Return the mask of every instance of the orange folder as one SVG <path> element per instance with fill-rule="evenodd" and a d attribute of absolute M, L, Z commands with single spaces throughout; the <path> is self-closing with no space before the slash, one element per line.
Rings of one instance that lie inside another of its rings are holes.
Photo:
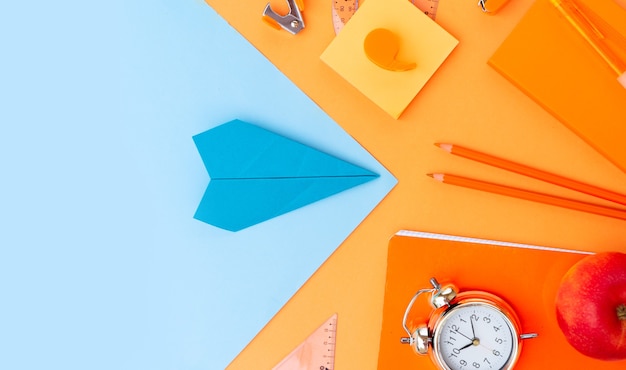
<path fill-rule="evenodd" d="M 378 363 L 378 369 L 437 369 L 428 356 L 417 356 L 408 345 L 400 343 L 400 338 L 406 335 L 401 323 L 408 303 L 418 289 L 430 288 L 429 279 L 434 276 L 441 284 L 454 283 L 460 291 L 473 290 L 483 290 L 498 295 L 512 306 L 521 321 L 522 333 L 538 333 L 538 338 L 523 340 L 521 355 L 515 370 L 558 369 L 625 369 L 626 361 L 606 362 L 583 356 L 570 346 L 561 332 L 556 321 L 554 299 L 561 278 L 568 269 L 586 255 L 579 252 L 481 240 L 401 231 L 392 238 L 389 243 L 382 325 Z M 431 310 L 426 298 L 420 296 L 413 306 L 408 322 L 414 324 L 425 323 Z"/>
<path fill-rule="evenodd" d="M 626 172 L 626 90 L 616 81 L 616 75 L 548 0 L 537 0 L 489 60 L 490 65 L 622 170 Z M 612 30 L 606 35 L 617 53 L 626 45 L 626 11 L 613 0 L 576 0 L 581 4 L 590 9 L 600 18 L 603 25 L 609 25 Z"/>

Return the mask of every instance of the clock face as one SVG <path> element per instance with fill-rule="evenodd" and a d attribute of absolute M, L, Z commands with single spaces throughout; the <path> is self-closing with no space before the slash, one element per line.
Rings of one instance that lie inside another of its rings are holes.
<path fill-rule="evenodd" d="M 478 369 L 497 370 L 506 368 L 518 349 L 517 334 L 510 320 L 498 309 L 488 304 L 482 303 L 467 303 L 453 308 L 443 317 L 433 339 L 435 351 L 439 361 L 444 363 L 451 370 L 474 370 Z"/>

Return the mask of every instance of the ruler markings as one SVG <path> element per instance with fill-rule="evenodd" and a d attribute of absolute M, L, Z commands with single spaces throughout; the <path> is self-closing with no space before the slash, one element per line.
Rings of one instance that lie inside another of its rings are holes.
<path fill-rule="evenodd" d="M 333 2 L 332 14 L 333 26 L 337 35 L 343 27 L 358 9 L 359 5 L 364 0 L 332 0 Z M 439 2 L 439 0 L 407 0 L 412 2 L 417 8 L 421 10 L 432 19 L 435 20 Z"/>
<path fill-rule="evenodd" d="M 318 370 L 334 370 L 334 366 L 336 339 L 337 314 L 335 314 L 316 330 L 277 365 L 272 370 L 291 370 L 295 369 Z"/>

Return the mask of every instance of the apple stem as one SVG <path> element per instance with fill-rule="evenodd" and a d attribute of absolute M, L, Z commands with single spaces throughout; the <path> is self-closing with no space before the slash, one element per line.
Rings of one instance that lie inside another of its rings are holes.
<path fill-rule="evenodd" d="M 620 321 L 622 321 L 626 320 L 626 304 L 621 304 L 617 306 L 616 310 L 617 316 Z"/>

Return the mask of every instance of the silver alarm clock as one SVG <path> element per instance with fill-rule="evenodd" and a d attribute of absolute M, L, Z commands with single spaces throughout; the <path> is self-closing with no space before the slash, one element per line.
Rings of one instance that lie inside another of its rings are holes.
<path fill-rule="evenodd" d="M 401 339 L 402 343 L 409 344 L 418 355 L 429 355 L 438 368 L 446 370 L 464 370 L 473 369 L 506 370 L 513 368 L 521 352 L 522 340 L 535 337 L 536 333 L 521 334 L 519 321 L 512 307 L 499 297 L 484 291 L 470 291 L 459 293 L 453 285 L 440 286 L 435 278 L 430 278 L 432 288 L 419 290 L 409 302 L 403 318 L 403 327 L 409 336 Z M 407 327 L 407 320 L 415 301 L 420 294 L 431 292 L 430 303 L 434 309 L 431 313 L 428 322 L 411 329 Z"/>

